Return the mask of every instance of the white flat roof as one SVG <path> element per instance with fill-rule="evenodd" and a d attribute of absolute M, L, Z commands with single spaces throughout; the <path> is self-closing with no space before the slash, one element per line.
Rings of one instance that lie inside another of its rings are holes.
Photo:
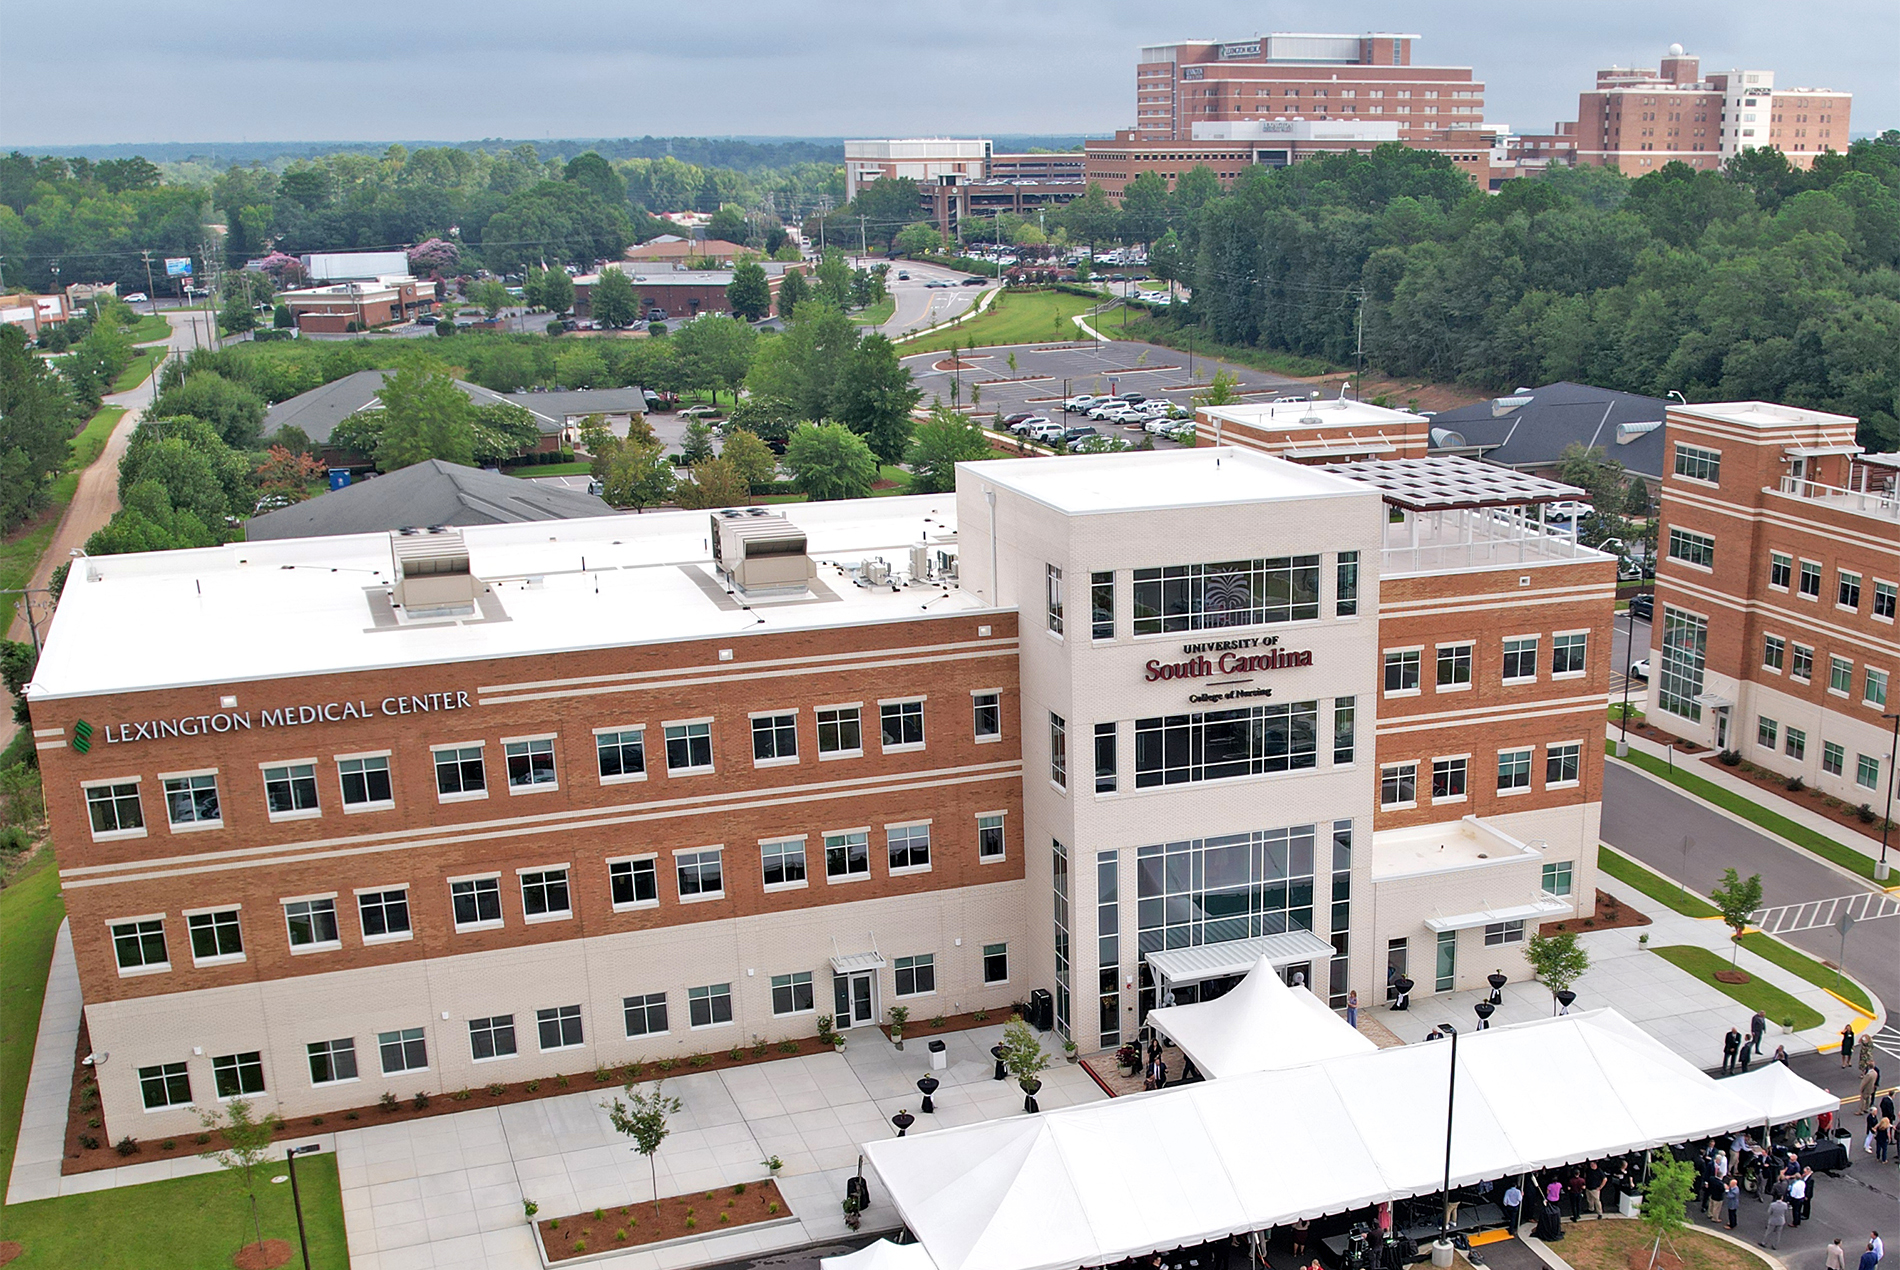
<path fill-rule="evenodd" d="M 1374 831 L 1372 847 L 1372 876 L 1375 881 L 1540 859 L 1542 854 L 1472 815 L 1458 820 Z"/>
<path fill-rule="evenodd" d="M 1759 401 L 1737 401 L 1670 406 L 1669 413 L 1684 415 L 1756 429 L 1773 429 L 1807 425 L 1857 427 L 1859 420 L 1854 417 L 1798 407 Z"/>
<path fill-rule="evenodd" d="M 1376 496 L 1376 491 L 1357 482 L 1260 453 L 1228 447 L 1197 447 L 1160 452 L 1064 456 L 1031 460 L 993 460 L 959 465 L 960 470 L 1071 515 L 1349 496 Z"/>
<path fill-rule="evenodd" d="M 839 566 L 881 556 L 897 575 L 908 574 L 910 544 L 947 545 L 954 530 L 955 498 L 946 494 L 802 504 L 786 509 L 793 524 L 804 531 L 819 576 L 804 598 L 727 596 L 712 569 L 708 511 L 668 512 L 462 528 L 474 576 L 489 584 L 501 615 L 402 625 L 377 616 L 371 601 L 392 582 L 390 537 L 380 534 L 238 543 L 206 549 L 93 557 L 75 561 L 28 692 L 33 700 L 213 683 L 268 679 L 871 623 L 986 610 L 982 600 L 953 586 L 859 587 Z"/>
<path fill-rule="evenodd" d="M 1227 421 L 1256 428 L 1285 429 L 1357 427 L 1415 427 L 1427 422 L 1423 416 L 1351 400 L 1333 398 L 1282 402 L 1240 403 L 1218 407 L 1202 407 L 1199 413 L 1210 421 Z"/>

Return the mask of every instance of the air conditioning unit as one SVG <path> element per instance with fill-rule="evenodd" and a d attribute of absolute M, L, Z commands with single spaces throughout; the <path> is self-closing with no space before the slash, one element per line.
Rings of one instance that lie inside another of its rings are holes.
<path fill-rule="evenodd" d="M 749 594 L 806 591 L 813 573 L 805 535 L 783 515 L 760 508 L 719 510 L 711 516 L 711 541 L 715 568 L 740 591 Z"/>

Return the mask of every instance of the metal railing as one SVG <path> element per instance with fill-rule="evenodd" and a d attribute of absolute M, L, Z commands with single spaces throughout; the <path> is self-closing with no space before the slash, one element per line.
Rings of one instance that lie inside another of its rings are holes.
<path fill-rule="evenodd" d="M 1891 492 L 1854 490 L 1826 485 L 1802 478 L 1788 476 L 1780 479 L 1779 493 L 1841 509 L 1900 521 L 1900 498 Z"/>

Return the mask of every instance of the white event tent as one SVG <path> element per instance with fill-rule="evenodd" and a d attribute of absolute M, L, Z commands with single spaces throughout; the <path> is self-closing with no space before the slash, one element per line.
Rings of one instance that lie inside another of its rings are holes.
<path fill-rule="evenodd" d="M 1304 987 L 1288 987 L 1265 957 L 1228 993 L 1209 1001 L 1156 1008 L 1148 1012 L 1145 1022 L 1172 1040 L 1194 1063 L 1203 1076 L 1212 1079 L 1301 1065 L 1323 1059 L 1373 1051 L 1377 1046 Z"/>
<path fill-rule="evenodd" d="M 1758 1108 L 1754 1124 L 1784 1124 L 1803 1119 L 1818 1117 L 1822 1113 L 1840 1111 L 1841 1099 L 1795 1074 L 1783 1063 L 1771 1061 L 1746 1072 L 1731 1076 L 1720 1082 L 1724 1089 L 1752 1102 Z"/>
<path fill-rule="evenodd" d="M 1445 1166 L 1444 1110 L 1452 1045 L 1442 1041 L 1359 1053 L 1051 1111 L 867 1143 L 864 1148 L 900 1214 L 940 1270 L 1059 1270 L 1098 1265 L 1438 1190 Z M 1761 1102 L 1708 1077 L 1607 1008 L 1461 1036 L 1451 1168 L 1453 1186 L 1688 1140 L 1762 1123 Z"/>
<path fill-rule="evenodd" d="M 896 1244 L 887 1239 L 880 1239 L 854 1252 L 819 1259 L 822 1270 L 935 1270 L 927 1251 L 919 1244 Z"/>

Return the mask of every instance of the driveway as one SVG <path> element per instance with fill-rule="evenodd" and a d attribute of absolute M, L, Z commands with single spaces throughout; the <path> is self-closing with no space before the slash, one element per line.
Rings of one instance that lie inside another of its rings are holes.
<path fill-rule="evenodd" d="M 970 275 L 931 264 L 908 261 L 888 261 L 867 257 L 870 264 L 888 263 L 891 269 L 886 278 L 887 288 L 896 302 L 892 318 L 876 329 L 880 333 L 892 337 L 946 321 L 970 309 L 985 292 L 1001 286 L 1000 280 L 986 278 L 982 287 L 961 285 Z M 932 280 L 948 282 L 951 286 L 934 288 L 928 285 Z M 908 281 L 897 278 L 900 271 L 910 274 Z"/>

